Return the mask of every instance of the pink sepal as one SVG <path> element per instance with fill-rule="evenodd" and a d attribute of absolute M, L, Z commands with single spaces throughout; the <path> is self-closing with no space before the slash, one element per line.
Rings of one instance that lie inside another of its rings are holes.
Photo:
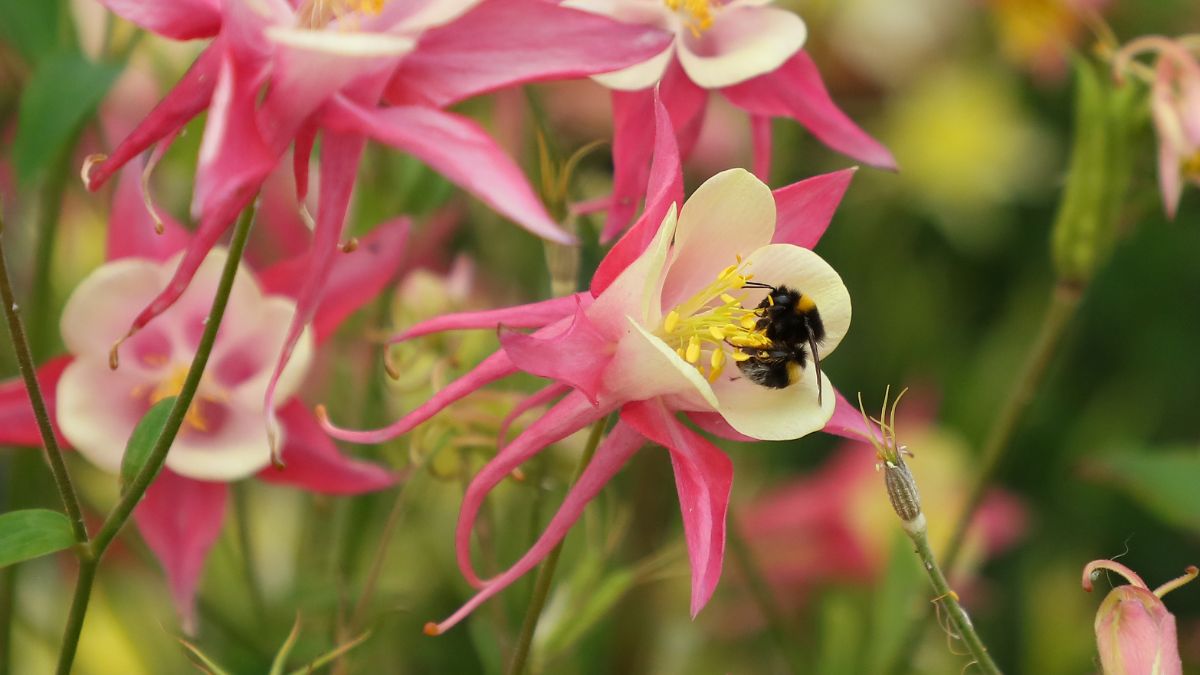
<path fill-rule="evenodd" d="M 18 377 L 0 383 L 0 445 L 7 445 L 23 447 L 43 447 L 42 439 L 23 380 Z M 58 429 L 55 405 L 58 381 L 66 367 L 74 359 L 69 356 L 60 356 L 50 360 L 38 369 L 37 377 L 59 445 L 66 448 L 66 442 Z"/>
<path fill-rule="evenodd" d="M 145 29 L 171 39 L 182 40 L 211 37 L 219 31 L 222 23 L 219 3 L 213 0 L 173 0 L 169 1 L 153 0 L 98 0 L 108 9 L 123 18 Z"/>
<path fill-rule="evenodd" d="M 850 168 L 805 179 L 773 191 L 777 212 L 776 228 L 772 242 L 790 244 L 809 249 L 813 249 L 829 225 L 834 214 L 857 169 Z"/>
<path fill-rule="evenodd" d="M 582 303 L 590 304 L 592 297 L 584 292 L 571 295 L 500 309 L 446 314 L 418 323 L 391 337 L 388 343 L 396 343 L 430 334 L 452 330 L 479 329 L 496 329 L 502 325 L 508 328 L 539 328 L 566 318 Z"/>
<path fill-rule="evenodd" d="M 520 370 L 549 379 L 567 383 L 584 394 L 594 405 L 598 405 L 605 372 L 616 346 L 588 320 L 582 304 L 577 302 L 574 316 L 565 330 L 551 335 L 530 335 L 503 329 L 498 332 L 501 345 L 512 361 Z"/>
<path fill-rule="evenodd" d="M 282 451 L 283 469 L 269 466 L 258 473 L 257 477 L 267 482 L 291 485 L 317 493 L 350 495 L 386 489 L 396 483 L 395 474 L 380 466 L 347 458 L 339 452 L 335 444 L 323 431 L 309 410 L 297 400 L 293 399 L 277 412 L 286 439 Z"/>

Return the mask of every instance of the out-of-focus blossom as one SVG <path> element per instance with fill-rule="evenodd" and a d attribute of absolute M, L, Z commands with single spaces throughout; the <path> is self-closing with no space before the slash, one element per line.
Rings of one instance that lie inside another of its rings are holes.
<path fill-rule="evenodd" d="M 797 15 L 756 0 L 713 1 L 709 0 L 569 0 L 565 4 L 633 24 L 662 27 L 676 36 L 669 46 L 652 57 L 630 68 L 593 77 L 613 90 L 615 183 L 602 236 L 604 241 L 617 237 L 629 222 L 645 192 L 653 144 L 654 126 L 653 99 L 656 90 L 669 111 L 682 156 L 688 156 L 702 127 L 709 91 L 718 90 L 736 106 L 752 114 L 756 174 L 765 181 L 769 172 L 771 141 L 770 118 L 788 116 L 800 122 L 825 144 L 860 161 L 887 168 L 896 167 L 891 153 L 859 128 L 833 103 L 811 58 L 802 49 L 808 34 L 805 24 Z"/>
<path fill-rule="evenodd" d="M 969 24 L 977 15 L 977 8 L 957 0 L 913 0 L 900 4 L 886 0 L 843 0 L 828 6 L 831 12 L 827 29 L 830 48 L 856 73 L 890 89 L 898 89 L 950 51 L 956 39 L 970 31 Z"/>
<path fill-rule="evenodd" d="M 1059 80 L 1066 72 L 1067 58 L 1072 47 L 1085 31 L 1085 14 L 1098 12 L 1107 4 L 1106 0 L 988 0 L 1002 51 L 1008 59 L 1026 68 L 1035 75 L 1045 80 Z"/>
<path fill-rule="evenodd" d="M 393 425 L 379 431 L 350 431 L 327 425 L 334 437 L 359 442 L 375 442 L 405 433 L 458 399 L 500 378 L 522 371 L 551 379 L 551 384 L 530 398 L 539 405 L 560 398 L 547 413 L 507 445 L 474 477 L 465 496 L 456 535 L 458 562 L 467 580 L 480 591 L 446 621 L 428 626 L 431 633 L 443 632 L 536 565 L 562 539 L 588 503 L 647 440 L 668 448 L 673 462 L 693 575 L 691 606 L 693 615 L 705 605 L 719 579 L 724 552 L 724 524 L 733 469 L 726 455 L 678 419 L 680 411 L 703 429 L 731 438 L 792 439 L 824 428 L 844 431 L 855 427 L 856 413 L 825 379 L 819 396 L 817 370 L 808 364 L 797 383 L 779 390 L 758 385 L 739 375 L 733 344 L 758 343 L 753 312 L 765 292 L 745 285 L 749 274 L 757 281 L 803 290 L 818 306 L 826 330 L 820 353 L 832 353 L 850 324 L 850 298 L 838 275 L 809 249 L 823 232 L 852 174 L 848 171 L 820 176 L 774 192 L 743 170 L 731 170 L 711 178 L 683 205 L 679 159 L 669 118 L 659 102 L 651 199 L 645 214 L 602 261 L 589 292 L 506 309 L 447 315 L 413 326 L 394 339 L 406 339 L 446 330 L 470 328 L 536 328 L 532 335 L 501 330 L 502 349 Z M 481 580 L 471 564 L 468 541 L 479 509 L 488 492 L 521 464 L 551 444 L 616 412 L 621 416 L 537 543 L 513 566 L 493 579 Z"/>
<path fill-rule="evenodd" d="M 276 367 L 266 390 L 265 411 L 273 411 L 276 383 L 321 298 L 339 242 L 357 168 L 368 137 L 411 153 L 533 233 L 564 243 L 572 239 L 550 219 L 520 170 L 476 123 L 438 108 L 461 98 L 511 84 L 556 77 L 579 77 L 627 66 L 661 49 L 666 37 L 658 29 L 635 27 L 536 0 L 423 0 L 399 2 L 348 0 L 289 2 L 282 0 L 102 0 L 111 10 L 144 28 L 172 39 L 213 38 L 181 81 L 109 157 L 96 157 L 83 168 L 87 186 L 94 190 L 122 166 L 153 144 L 161 155 L 192 117 L 208 109 L 193 197 L 193 213 L 200 224 L 170 283 L 132 320 L 130 333 L 140 330 L 179 299 L 215 242 L 257 193 L 288 147 L 294 145 L 295 184 L 300 200 L 307 194 L 309 161 L 318 133 L 321 137 L 319 201 L 308 271 Z M 379 106 L 386 90 L 389 99 L 405 105 Z"/>
<path fill-rule="evenodd" d="M 868 583 L 878 579 L 885 569 L 895 528 L 893 521 L 882 516 L 890 510 L 887 494 L 881 489 L 876 457 L 869 443 L 847 442 L 816 473 L 773 488 L 740 511 L 744 531 L 774 588 L 785 592 L 781 600 L 788 605 L 799 605 L 811 589 L 833 582 Z M 904 436 L 915 457 L 906 463 L 919 479 L 922 506 L 927 513 L 952 514 L 961 510 L 964 494 L 960 488 L 969 480 L 966 446 L 960 437 L 931 426 L 931 414 L 922 412 L 905 415 L 902 424 L 913 426 Z M 986 557 L 997 555 L 1013 545 L 1025 529 L 1025 508 L 1012 495 L 996 489 L 986 496 L 968 533 L 962 565 L 952 573 L 962 574 Z M 944 545 L 951 534 L 951 518 L 935 518 L 930 522 L 932 546 Z"/>
<path fill-rule="evenodd" d="M 1174 218 L 1181 196 L 1184 180 L 1200 187 L 1200 63 L 1195 54 L 1200 47 L 1200 34 L 1174 39 L 1158 36 L 1148 36 L 1131 41 L 1116 54 L 1113 61 L 1114 74 L 1120 79 L 1124 77 L 1134 58 L 1146 52 L 1154 53 L 1156 57 L 1151 94 L 1151 108 L 1159 145 L 1158 154 L 1159 181 L 1165 210 L 1168 218 Z"/>
<path fill-rule="evenodd" d="M 1190 566 L 1184 575 L 1166 583 L 1152 591 L 1139 576 L 1127 567 L 1112 560 L 1096 560 L 1086 565 L 1083 571 L 1082 584 L 1086 591 L 1091 592 L 1094 578 L 1103 570 L 1111 571 L 1123 577 L 1129 583 L 1114 587 L 1105 598 L 1097 612 L 1094 626 L 1102 668 L 1105 675 L 1181 675 L 1183 671 L 1178 649 L 1175 619 L 1162 602 L 1162 598 L 1165 594 L 1194 579 L 1200 571 Z"/>
<path fill-rule="evenodd" d="M 354 252 L 338 258 L 331 271 L 327 297 L 316 309 L 314 325 L 303 332 L 296 355 L 280 380 L 281 403 L 277 409 L 285 467 L 270 467 L 270 448 L 261 419 L 264 393 L 305 273 L 303 256 L 278 262 L 254 276 L 248 269 L 239 270 L 206 373 L 161 472 L 135 510 L 134 519 L 147 543 L 162 563 L 186 629 L 194 627 L 194 593 L 208 552 L 218 537 L 224 517 L 229 481 L 250 477 L 330 494 L 352 494 L 385 488 L 395 481 L 389 470 L 343 457 L 294 393 L 303 379 L 315 342 L 327 338 L 350 312 L 371 299 L 393 278 L 400 263 L 409 224 L 404 219 L 379 226 Z M 141 198 L 138 174 L 125 170 L 117 187 L 108 236 L 107 263 L 95 271 L 73 292 L 62 317 L 63 338 L 72 356 L 53 359 L 38 371 L 60 436 L 91 462 L 110 472 L 118 472 L 127 439 L 142 416 L 154 403 L 179 392 L 204 326 L 226 253 L 218 248 L 205 258 L 188 290 L 157 322 L 128 340 L 126 358 L 117 370 L 109 368 L 109 348 L 148 299 L 158 291 L 190 238 L 187 231 L 169 219 L 163 221 L 163 235 L 156 235 Z M 19 381 L 0 384 L 0 442 L 37 446 L 36 425 Z"/>

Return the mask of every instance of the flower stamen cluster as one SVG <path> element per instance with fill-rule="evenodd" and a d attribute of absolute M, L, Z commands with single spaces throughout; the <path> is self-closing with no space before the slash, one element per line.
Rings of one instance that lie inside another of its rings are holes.
<path fill-rule="evenodd" d="M 742 289 L 753 276 L 742 272 L 741 258 L 737 263 L 722 270 L 714 281 L 674 308 L 665 316 L 659 335 L 668 345 L 674 346 L 678 355 L 691 364 L 712 383 L 720 376 L 728 359 L 732 358 L 736 363 L 751 358 L 750 350 L 771 348 L 773 342 L 757 327 L 760 316 L 757 311 L 743 307 L 744 294 L 736 296 L 731 293 Z M 704 351 L 709 351 L 707 367 L 699 362 Z M 732 347 L 730 355 L 726 353 L 726 347 Z M 721 303 L 714 306 L 714 299 Z"/>
<path fill-rule="evenodd" d="M 308 0 L 298 12 L 300 24 L 308 29 L 319 29 L 335 21 L 340 21 L 349 15 L 376 16 L 380 14 L 387 0 Z"/>
<path fill-rule="evenodd" d="M 668 8 L 683 15 L 683 23 L 687 27 L 694 37 L 699 37 L 705 31 L 712 27 L 714 21 L 712 9 L 708 0 L 663 0 Z"/>

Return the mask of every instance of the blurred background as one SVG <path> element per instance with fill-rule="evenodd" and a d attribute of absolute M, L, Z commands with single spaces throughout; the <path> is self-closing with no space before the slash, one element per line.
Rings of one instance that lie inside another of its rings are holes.
<path fill-rule="evenodd" d="M 896 154 L 900 173 L 860 169 L 817 251 L 840 272 L 854 299 L 854 325 L 839 351 L 821 365 L 841 390 L 877 409 L 886 386 L 908 388 L 898 430 L 924 494 L 935 549 L 944 543 L 978 469 L 979 447 L 1038 329 L 1055 281 L 1048 243 L 1071 147 L 1072 58 L 1092 58 L 1098 17 L 1123 42 L 1143 34 L 1177 35 L 1200 30 L 1200 6 L 1191 1 L 1049 0 L 783 0 L 809 24 L 809 50 L 838 104 Z M 1133 180 L 1120 241 L 1093 281 L 1008 451 L 953 579 L 995 659 L 1006 672 L 1061 674 L 1098 672 L 1092 622 L 1108 583 L 1090 596 L 1079 587 L 1082 567 L 1092 559 L 1118 557 L 1154 586 L 1200 562 L 1200 196 L 1189 190 L 1173 223 L 1164 218 L 1158 197 L 1152 134 L 1147 125 L 1134 153 Z M 816 433 L 793 443 L 721 444 L 737 467 L 731 510 L 784 615 L 785 641 L 774 640 L 732 545 L 713 601 L 693 622 L 688 615 L 689 575 L 668 454 L 649 446 L 608 486 L 570 535 L 532 656 L 535 673 L 776 673 L 797 664 L 814 673 L 957 673 L 971 670 L 931 608 L 932 593 L 890 508 L 870 449 Z M 395 443 L 343 449 L 404 471 L 405 483 L 392 491 L 345 500 L 249 482 L 238 486 L 238 521 L 250 543 L 250 569 L 232 521 L 210 557 L 200 589 L 200 632 L 189 641 L 232 673 L 263 673 L 298 615 L 303 618 L 296 665 L 353 637 L 337 629 L 356 601 L 391 511 L 400 515 L 362 628 L 372 632 L 336 672 L 500 673 L 529 599 L 531 574 L 444 636 L 427 638 L 420 627 L 449 614 L 471 594 L 454 563 L 451 534 L 465 482 L 491 456 L 504 415 L 539 383 L 523 375 L 469 398 Z M 84 155 L 109 148 L 178 79 L 200 47 L 135 34 L 90 0 L 0 1 L 0 194 L 10 254 L 40 360 L 62 352 L 56 318 L 74 285 L 101 263 L 111 189 L 88 195 L 75 177 Z M 361 170 L 351 220 L 356 233 L 403 212 L 418 220 L 405 273 L 395 288 L 348 323 L 321 354 L 302 398 L 329 406 L 333 418 L 372 427 L 390 421 L 496 349 L 491 332 L 450 334 L 395 348 L 389 356 L 404 374 L 398 381 L 385 377 L 378 336 L 447 310 L 500 306 L 549 296 L 544 247 L 410 158 L 372 146 Z M 191 673 L 161 572 L 131 527 L 107 558 L 87 622 L 76 673 Z M 585 80 L 480 97 L 459 108 L 482 122 L 536 179 L 538 128 L 559 158 L 611 133 L 607 90 Z M 561 500 L 584 439 L 572 438 L 538 457 L 496 491 L 481 521 L 477 550 L 483 570 L 504 568 L 523 553 Z M 12 639 L 5 657 L 13 674 L 51 671 L 74 577 L 73 560 L 64 555 L 23 564 L 4 580 Z M 94 56 L 107 43 L 132 49 L 124 71 L 93 65 L 66 81 L 78 89 L 33 136 L 17 136 L 18 119 L 45 56 L 67 42 Z M 750 130 L 744 114 L 713 96 L 703 136 L 686 169 L 689 191 L 717 170 L 750 164 Z M 773 187 L 850 165 L 789 120 L 776 120 Z M 15 448 L 0 455 L 0 501 L 4 508 L 57 507 L 52 482 L 36 452 Z M 163 158 L 153 183 L 162 208 L 186 216 L 203 115 Z M 1185 671 L 1200 673 L 1200 587 L 1185 587 L 1165 599 L 1177 618 Z M 89 514 L 98 518 L 117 497 L 113 478 L 69 456 Z M 573 200 L 604 195 L 612 175 L 607 148 L 588 153 L 573 178 Z M 598 219 L 580 217 L 583 280 L 600 258 Z M 59 213 L 54 240 L 39 239 L 38 220 Z M 251 241 L 251 259 L 278 256 L 262 238 Z M 0 349 L 0 373 L 16 374 L 11 349 Z M 40 256 L 50 256 L 47 278 L 32 278 Z M 520 416 L 510 434 L 537 416 Z"/>

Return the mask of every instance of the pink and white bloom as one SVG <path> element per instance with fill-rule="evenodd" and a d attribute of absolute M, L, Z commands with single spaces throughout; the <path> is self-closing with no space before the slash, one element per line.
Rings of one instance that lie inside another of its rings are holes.
<path fill-rule="evenodd" d="M 1112 64 L 1117 79 L 1123 78 L 1133 59 L 1144 52 L 1155 52 L 1157 57 L 1151 93 L 1151 109 L 1159 144 L 1158 155 L 1159 182 L 1166 215 L 1173 219 L 1178 208 L 1184 181 L 1200 187 L 1200 62 L 1195 53 L 1200 42 L 1200 34 L 1174 40 L 1159 36 L 1148 36 L 1131 41 L 1117 53 Z"/>
<path fill-rule="evenodd" d="M 679 160 L 667 112 L 658 104 L 654 181 L 648 211 L 604 259 L 588 292 L 506 309 L 448 315 L 415 325 L 394 339 L 399 340 L 451 329 L 506 327 L 501 332 L 502 349 L 390 427 L 376 431 L 349 431 L 326 425 L 334 437 L 364 443 L 377 442 L 407 432 L 448 405 L 487 384 L 522 370 L 553 382 L 530 398 L 537 405 L 558 399 L 548 411 L 507 445 L 476 475 L 466 491 L 455 538 L 459 567 L 479 592 L 445 622 L 428 627 L 431 633 L 443 632 L 536 565 L 558 543 L 607 481 L 648 441 L 667 447 L 672 457 L 693 573 L 691 607 L 693 616 L 707 603 L 721 574 L 732 465 L 723 452 L 678 419 L 681 412 L 701 428 L 731 439 L 793 439 L 823 428 L 849 432 L 862 422 L 825 377 L 820 397 L 815 368 L 805 368 L 799 382 L 783 389 L 767 389 L 740 376 L 729 341 L 739 341 L 751 332 L 742 321 L 764 296 L 763 290 L 744 287 L 748 274 L 758 281 L 800 289 L 816 302 L 826 329 L 821 355 L 832 353 L 850 326 L 850 297 L 839 276 L 809 248 L 823 232 L 852 174 L 846 171 L 815 178 L 774 192 L 743 169 L 721 172 L 701 186 L 683 206 Z M 535 453 L 614 412 L 621 417 L 536 544 L 513 566 L 493 579 L 481 580 L 471 564 L 468 541 L 479 509 L 490 490 Z M 515 332 L 512 328 L 534 328 L 532 335 Z"/>
<path fill-rule="evenodd" d="M 547 78 L 584 76 L 626 66 L 660 49 L 667 37 L 658 29 L 624 25 L 595 15 L 534 0 L 306 0 L 101 0 L 109 9 L 147 29 L 172 39 L 212 38 L 208 46 L 168 96 L 106 157 L 93 158 L 84 168 L 85 182 L 93 191 L 129 161 L 152 146 L 161 155 L 191 118 L 208 109 L 191 209 L 199 227 L 168 284 L 132 319 L 130 333 L 138 332 L 180 298 L 214 244 L 251 200 L 289 147 L 293 147 L 296 194 L 302 201 L 309 184 L 309 161 L 319 133 L 321 139 L 319 200 L 306 279 L 266 393 L 265 411 L 273 411 L 277 381 L 318 304 L 332 268 L 361 155 L 369 137 L 412 154 L 534 234 L 562 243 L 573 240 L 551 220 L 518 167 L 475 122 L 429 104 L 428 88 L 440 86 L 438 104 L 505 86 Z M 404 105 L 380 106 L 386 89 L 391 99 L 409 101 Z M 397 70 L 402 61 L 415 61 L 408 71 Z M 489 64 L 462 75 L 473 64 Z"/>
<path fill-rule="evenodd" d="M 771 118 L 789 117 L 801 123 L 826 145 L 867 164 L 892 169 L 896 163 L 890 152 L 851 121 L 831 99 L 811 58 L 802 50 L 808 35 L 805 23 L 794 13 L 771 6 L 768 0 L 567 0 L 564 4 L 632 24 L 661 27 L 675 36 L 666 48 L 632 67 L 592 78 L 613 90 L 614 158 L 615 170 L 613 193 L 601 239 L 614 239 L 627 225 L 645 193 L 653 134 L 653 99 L 655 86 L 671 116 L 682 156 L 689 155 L 702 127 L 709 92 L 716 91 L 751 115 L 756 175 L 767 182 L 771 159 Z"/>
<path fill-rule="evenodd" d="M 277 414 L 285 467 L 270 467 L 270 448 L 262 421 L 264 395 L 305 275 L 305 255 L 282 260 L 255 275 L 247 268 L 240 269 L 203 381 L 162 471 L 133 513 L 137 526 L 165 569 L 173 597 L 188 631 L 194 626 L 194 596 L 206 556 L 216 540 L 223 523 L 230 481 L 251 477 L 329 494 L 354 494 L 386 488 L 395 482 L 391 471 L 342 456 L 302 402 L 294 396 L 307 370 L 315 344 L 329 336 L 343 319 L 382 290 L 397 275 L 409 226 L 403 218 L 380 226 L 353 253 L 340 256 L 333 265 L 328 292 L 298 342 L 297 352 L 280 381 Z M 128 340 L 125 360 L 118 371 L 108 366 L 110 344 L 126 332 L 130 320 L 162 286 L 188 242 L 188 232 L 168 218 L 159 236 L 142 202 L 137 173 L 124 170 L 115 196 L 108 236 L 108 262 L 84 280 L 69 299 L 62 318 L 63 338 L 72 356 L 50 360 L 39 372 L 60 437 L 92 463 L 115 474 L 132 430 L 152 404 L 179 391 L 203 329 L 226 253 L 217 248 L 201 263 L 193 283 L 161 319 Z M 30 404 L 18 381 L 0 384 L 0 443 L 40 446 Z"/>
<path fill-rule="evenodd" d="M 1200 571 L 1192 565 L 1183 576 L 1170 581 L 1151 591 L 1144 581 L 1129 568 L 1112 560 L 1096 560 L 1086 565 L 1083 571 L 1082 584 L 1085 591 L 1092 592 L 1094 578 L 1103 570 L 1113 572 L 1124 578 L 1128 583 L 1114 587 L 1101 604 L 1095 620 L 1095 632 L 1103 673 L 1109 675 L 1182 675 L 1183 670 L 1178 648 L 1175 619 L 1162 602 L 1162 597 L 1167 593 L 1191 581 Z"/>

